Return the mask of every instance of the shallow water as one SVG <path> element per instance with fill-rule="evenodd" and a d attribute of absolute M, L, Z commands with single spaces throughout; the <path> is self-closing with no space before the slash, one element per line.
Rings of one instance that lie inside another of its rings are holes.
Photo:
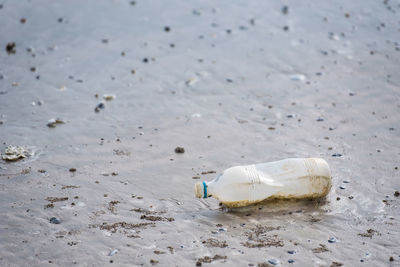
<path fill-rule="evenodd" d="M 218 1 L 134 1 L 62 1 L 0 1 L 0 146 L 2 153 L 8 145 L 22 145 L 34 152 L 34 156 L 17 162 L 0 161 L 0 266 L 68 266 L 131 265 L 194 266 L 199 258 L 216 255 L 227 256 L 226 260 L 217 260 L 209 265 L 244 266 L 263 263 L 275 258 L 281 266 L 289 266 L 288 259 L 294 259 L 297 266 L 330 266 L 334 261 L 349 266 L 399 265 L 399 199 L 393 193 L 400 188 L 399 171 L 400 125 L 400 39 L 400 1 L 300 1 Z M 220 172 L 231 166 L 284 159 L 290 157 L 322 157 L 329 162 L 333 176 L 333 188 L 324 201 L 270 202 L 235 210 L 223 209 L 214 199 L 198 200 L 193 195 L 194 175 L 210 181 L 218 174 L 200 174 L 209 171 Z M 114 94 L 117 98 L 105 102 L 105 108 L 95 112 L 104 94 Z M 227 243 L 226 247 L 207 247 L 209 237 Z M 53 128 L 45 126 L 49 119 L 61 117 L 65 122 Z M 16 54 L 7 54 L 5 47 L 9 42 L 16 42 Z M 69 197 L 48 207 L 47 197 Z M 119 221 L 134 224 L 154 222 L 147 226 L 121 224 L 106 228 Z M 49 224 L 50 217 L 61 218 L 61 224 Z M 174 154 L 177 146 L 185 147 L 185 154 Z M 284 5 L 289 7 L 287 15 L 281 11 Z M 327 242 L 334 236 L 336 243 Z"/>

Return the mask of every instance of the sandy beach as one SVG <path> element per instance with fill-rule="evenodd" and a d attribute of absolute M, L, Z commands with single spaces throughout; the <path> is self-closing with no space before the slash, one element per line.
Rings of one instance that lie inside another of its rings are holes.
<path fill-rule="evenodd" d="M 0 0 L 0 151 L 4 157 L 8 145 L 26 148 L 26 157 L 13 161 L 0 159 L 0 266 L 400 266 L 400 0 L 316 1 L 182 1 L 102 0 L 96 1 Z M 228 209 L 213 199 L 197 199 L 194 195 L 194 183 L 213 180 L 220 172 L 232 166 L 266 162 L 295 157 L 320 157 L 328 162 L 332 172 L 332 189 L 325 199 L 294 201 L 266 201 L 246 208 Z"/>

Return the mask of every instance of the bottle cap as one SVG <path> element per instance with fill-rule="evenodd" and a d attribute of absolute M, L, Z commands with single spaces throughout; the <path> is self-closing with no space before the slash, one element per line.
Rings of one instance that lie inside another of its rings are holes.
<path fill-rule="evenodd" d="M 195 184 L 195 195 L 197 198 L 201 198 L 205 195 L 204 194 L 203 184 L 199 182 Z"/>

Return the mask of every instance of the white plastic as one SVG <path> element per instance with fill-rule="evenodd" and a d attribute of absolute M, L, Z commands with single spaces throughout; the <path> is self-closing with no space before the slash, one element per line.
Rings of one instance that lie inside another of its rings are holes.
<path fill-rule="evenodd" d="M 325 160 L 318 158 L 290 158 L 285 160 L 244 166 L 238 166 L 227 169 L 220 176 L 209 182 L 197 183 L 195 186 L 195 195 L 199 198 L 212 196 L 228 207 L 239 207 L 253 204 L 268 199 L 289 199 L 312 198 L 318 198 L 326 196 L 329 192 L 331 187 L 331 175 L 329 166 Z"/>

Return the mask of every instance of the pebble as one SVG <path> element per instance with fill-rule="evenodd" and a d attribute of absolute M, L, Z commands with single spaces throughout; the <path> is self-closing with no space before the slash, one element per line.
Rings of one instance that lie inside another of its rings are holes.
<path fill-rule="evenodd" d="M 53 218 L 50 218 L 49 222 L 53 224 L 60 224 L 61 222 L 61 220 L 55 217 L 51 217 Z"/>
<path fill-rule="evenodd" d="M 181 154 L 185 152 L 185 151 L 183 147 L 179 147 L 179 146 L 175 148 L 175 153 Z"/>
<path fill-rule="evenodd" d="M 11 42 L 6 45 L 6 50 L 8 54 L 15 54 L 16 52 L 16 46 L 15 42 Z"/>
<path fill-rule="evenodd" d="M 321 117 L 316 120 L 317 121 L 319 122 L 324 121 L 324 118 L 321 118 Z"/>
<path fill-rule="evenodd" d="M 53 119 L 49 119 L 47 125 L 50 128 L 55 128 L 57 124 L 64 124 L 64 123 L 63 119 L 59 118 L 51 118 Z"/>
<path fill-rule="evenodd" d="M 287 15 L 285 14 L 288 14 L 289 8 L 289 7 L 285 5 L 286 6 L 283 6 L 281 10 L 283 14 Z"/>
<path fill-rule="evenodd" d="M 293 74 L 295 75 L 291 75 L 290 78 L 291 80 L 296 81 L 304 81 L 306 79 L 305 75 L 301 74 Z"/>
<path fill-rule="evenodd" d="M 337 241 L 336 238 L 332 237 L 328 239 L 328 242 L 331 243 L 335 243 Z"/>
<path fill-rule="evenodd" d="M 292 259 L 290 259 L 289 258 L 288 263 L 294 263 L 296 261 Z"/>
<path fill-rule="evenodd" d="M 346 188 L 347 187 L 343 186 L 338 187 L 343 190 L 346 189 Z"/>
<path fill-rule="evenodd" d="M 294 250 L 290 250 L 286 252 L 288 252 L 288 253 L 293 255 L 294 254 L 297 252 Z"/>
<path fill-rule="evenodd" d="M 95 112 L 99 112 L 101 110 L 99 109 L 104 109 L 105 108 L 105 104 L 102 102 L 98 104 L 95 108 Z"/>
<path fill-rule="evenodd" d="M 277 265 L 279 262 L 279 261 L 275 259 L 272 259 L 268 260 L 269 263 L 273 265 Z"/>
<path fill-rule="evenodd" d="M 114 250 L 110 252 L 108 256 L 113 256 L 118 253 L 119 250 L 118 249 L 114 249 Z"/>
<path fill-rule="evenodd" d="M 339 153 L 335 153 L 331 155 L 333 156 L 331 157 L 340 157 L 343 155 Z"/>
<path fill-rule="evenodd" d="M 344 180 L 343 179 L 343 183 L 350 183 L 350 181 Z"/>
<path fill-rule="evenodd" d="M 108 101 L 112 100 L 116 98 L 116 96 L 111 94 L 104 94 L 103 97 L 104 100 Z"/>

